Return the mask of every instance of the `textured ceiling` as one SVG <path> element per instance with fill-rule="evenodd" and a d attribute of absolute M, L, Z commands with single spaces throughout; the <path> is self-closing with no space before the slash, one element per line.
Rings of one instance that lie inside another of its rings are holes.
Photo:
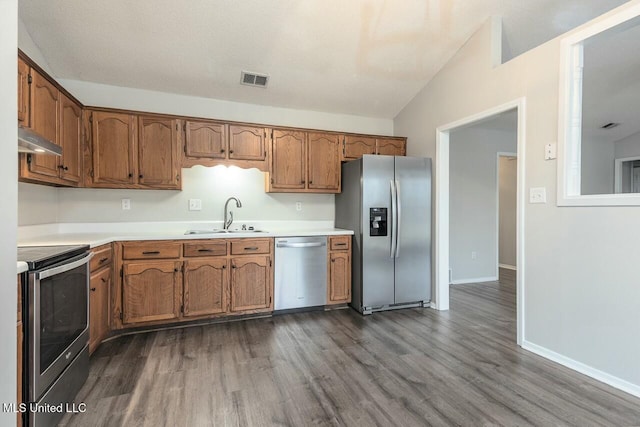
<path fill-rule="evenodd" d="M 365 0 L 192 0 L 188 2 L 169 0 L 113 0 L 106 2 L 79 0 L 19 0 L 19 16 L 57 77 L 257 104 L 385 118 L 393 118 L 455 53 L 475 30 L 492 15 L 503 16 L 506 59 L 532 48 L 624 2 L 620 0 Z M 270 80 L 267 89 L 239 85 L 241 70 L 270 74 Z"/>

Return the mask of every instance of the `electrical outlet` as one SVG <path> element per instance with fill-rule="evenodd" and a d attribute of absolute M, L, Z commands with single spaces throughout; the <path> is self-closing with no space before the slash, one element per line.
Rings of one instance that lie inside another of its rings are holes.
<path fill-rule="evenodd" d="M 201 199 L 189 199 L 189 211 L 201 211 L 202 209 L 202 203 Z"/>
<path fill-rule="evenodd" d="M 121 202 L 122 210 L 130 210 L 131 208 L 131 200 L 129 199 L 121 199 Z"/>
<path fill-rule="evenodd" d="M 471 259 L 475 260 L 476 258 L 477 260 L 477 253 L 476 251 L 472 251 L 471 254 Z"/>
<path fill-rule="evenodd" d="M 556 144 L 551 144 L 551 143 L 545 145 L 545 160 L 549 160 L 556 159 L 557 157 L 557 148 Z"/>
<path fill-rule="evenodd" d="M 302 203 L 300 202 L 296 202 L 295 207 L 296 205 L 296 211 L 302 211 Z"/>
<path fill-rule="evenodd" d="M 530 188 L 530 203 L 546 203 L 546 188 L 544 187 L 541 187 L 537 188 Z"/>

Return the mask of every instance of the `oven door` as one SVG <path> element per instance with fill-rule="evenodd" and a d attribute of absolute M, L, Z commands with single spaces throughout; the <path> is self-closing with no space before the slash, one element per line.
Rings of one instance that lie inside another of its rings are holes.
<path fill-rule="evenodd" d="M 89 260 L 93 254 L 84 254 L 59 264 L 29 274 L 29 375 L 29 400 L 35 403 L 88 343 L 88 312 Z"/>

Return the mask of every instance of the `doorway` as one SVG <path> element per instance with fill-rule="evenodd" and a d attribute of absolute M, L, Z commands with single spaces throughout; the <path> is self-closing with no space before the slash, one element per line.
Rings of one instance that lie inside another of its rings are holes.
<path fill-rule="evenodd" d="M 435 211 L 435 284 L 434 307 L 439 310 L 449 310 L 450 260 L 450 186 L 451 180 L 450 157 L 451 133 L 489 120 L 505 112 L 514 111 L 517 117 L 517 139 L 516 144 L 518 156 L 516 162 L 517 167 L 516 214 L 516 260 L 515 265 L 517 273 L 516 283 L 517 342 L 520 346 L 524 338 L 524 225 L 524 200 L 525 152 L 525 99 L 521 98 L 516 100 L 440 127 L 436 130 L 437 136 L 436 150 Z M 495 265 L 497 271 L 498 264 L 497 259 Z"/>

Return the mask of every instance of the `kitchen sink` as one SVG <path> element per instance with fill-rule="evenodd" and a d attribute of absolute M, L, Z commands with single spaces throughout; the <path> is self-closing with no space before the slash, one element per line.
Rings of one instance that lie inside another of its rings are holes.
<path fill-rule="evenodd" d="M 188 230 L 183 234 L 188 235 L 196 235 L 217 234 L 221 234 L 242 233 L 263 233 L 266 231 L 260 230 L 231 230 L 215 229 L 210 230 Z"/>

